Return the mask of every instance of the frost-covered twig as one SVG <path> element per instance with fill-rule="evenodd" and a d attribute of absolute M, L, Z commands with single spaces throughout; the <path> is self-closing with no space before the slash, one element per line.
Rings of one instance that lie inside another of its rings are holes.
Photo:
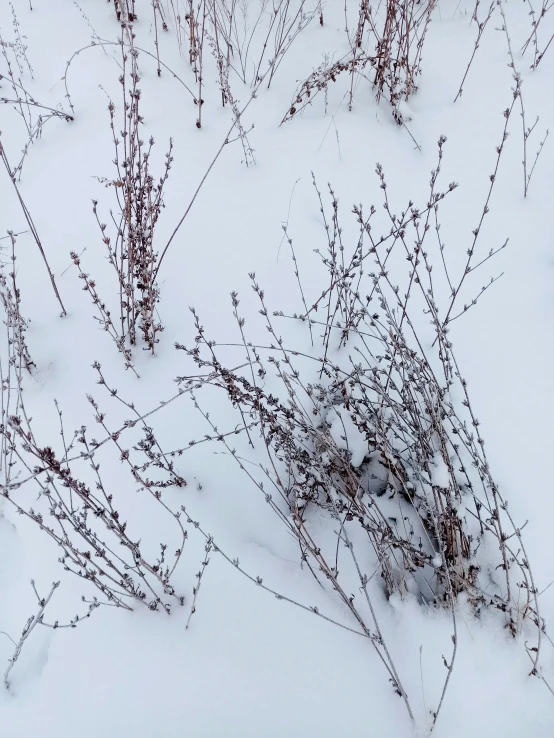
<path fill-rule="evenodd" d="M 9 661 L 9 665 L 4 674 L 4 685 L 6 689 L 10 689 L 9 675 L 20 655 L 25 642 L 36 626 L 42 622 L 43 614 L 51 599 L 55 591 L 60 586 L 60 581 L 53 583 L 49 593 L 46 598 L 41 599 L 37 596 L 39 607 L 37 613 L 29 618 L 22 632 L 20 639 L 17 644 L 13 655 Z M 31 581 L 32 585 L 34 589 L 34 581 Z"/>
<path fill-rule="evenodd" d="M 16 193 L 26 220 L 42 258 L 46 266 L 52 287 L 59 304 L 62 310 L 62 317 L 67 314 L 59 293 L 57 285 L 49 264 L 40 238 L 32 218 L 19 189 L 17 185 L 14 171 L 11 169 L 6 152 L 0 139 L 0 157 Z"/>
<path fill-rule="evenodd" d="M 494 0 L 490 4 L 487 16 L 485 17 L 483 21 L 479 21 L 477 14 L 480 3 L 480 0 L 476 0 L 476 4 L 473 12 L 472 19 L 477 23 L 478 31 L 472 54 L 469 61 L 463 77 L 457 94 L 454 100 L 455 103 L 463 94 L 463 87 L 480 44 L 482 36 L 495 8 L 495 4 Z"/>

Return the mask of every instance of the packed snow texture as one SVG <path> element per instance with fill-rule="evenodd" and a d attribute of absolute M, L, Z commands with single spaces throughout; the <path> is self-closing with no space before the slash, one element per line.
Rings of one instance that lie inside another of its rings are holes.
<path fill-rule="evenodd" d="M 296 37 L 269 86 L 262 85 L 240 119 L 253 152 L 240 146 L 230 104 L 222 107 L 216 63 L 205 61 L 201 129 L 196 126 L 199 108 L 185 88 L 199 90 L 189 58 L 185 22 L 177 29 L 173 8 L 185 18 L 188 2 L 159 0 L 169 28 L 157 28 L 161 75 L 157 69 L 153 4 L 137 0 L 136 36 L 145 140 L 153 135 L 152 171 L 160 177 L 171 137 L 174 157 L 156 236 L 161 251 L 201 186 L 160 267 L 158 312 L 164 329 L 154 356 L 138 347 L 131 358 L 140 380 L 129 370 L 97 317 L 69 254 L 75 252 L 117 314 L 118 286 L 92 212 L 91 200 L 97 201 L 101 222 L 110 224 L 115 201 L 113 150 L 107 98 L 120 107 L 121 48 L 114 4 L 92 0 L 14 0 L 1 6 L 0 144 L 13 167 L 29 139 L 25 106 L 2 101 L 15 98 L 6 67 L 9 53 L 16 82 L 42 105 L 72 113 L 73 121 L 51 118 L 28 150 L 16 182 L 42 242 L 68 314 L 63 318 L 17 193 L 4 167 L 0 168 L 0 228 L 17 233 L 16 266 L 22 313 L 30 322 L 25 336 L 35 366 L 24 377 L 24 401 L 40 447 L 63 448 L 56 399 L 68 438 L 84 424 L 97 439 L 103 436 L 86 395 L 93 395 L 112 430 L 121 427 L 131 412 L 97 384 L 96 361 L 111 387 L 143 414 L 176 393 L 175 379 L 198 371 L 174 343 L 193 345 L 196 333 L 189 307 L 195 306 L 208 337 L 229 345 L 230 364 L 245 361 L 228 293 L 237 289 L 250 341 L 269 342 L 247 274 L 254 272 L 272 310 L 301 313 L 296 268 L 309 301 L 321 293 L 326 274 L 313 250 L 326 248 L 326 235 L 311 172 L 326 199 L 328 181 L 339 200 L 349 250 L 358 239 L 352 205 L 382 209 L 383 195 L 374 166 L 382 163 L 395 212 L 426 201 L 440 135 L 447 136 L 440 178 L 460 185 L 440 207 L 440 234 L 454 271 L 462 269 L 488 192 L 515 83 L 501 11 L 494 4 L 459 98 L 454 102 L 479 34 L 472 0 L 438 0 L 425 40 L 417 92 L 399 106 L 400 126 L 385 99 L 376 102 L 368 69 L 354 76 L 355 95 L 349 112 L 350 75 L 342 77 L 281 126 L 298 85 L 323 63 L 331 65 L 349 53 L 343 1 L 328 0 Z M 10 673 L 10 689 L 0 688 L 0 738 L 94 738 L 101 736 L 148 738 L 404 738 L 427 735 L 440 700 L 452 648 L 452 614 L 448 607 L 432 607 L 415 579 L 404 597 L 386 597 L 376 575 L 369 583 L 380 627 L 414 711 L 413 724 L 370 642 L 309 612 L 313 606 L 332 619 L 353 627 L 348 611 L 302 564 L 299 546 L 223 447 L 198 442 L 213 431 L 188 396 L 157 412 L 150 421 L 164 449 L 186 449 L 173 460 L 188 485 L 168 491 L 167 502 L 176 511 L 182 505 L 232 561 L 277 593 L 307 606 L 302 610 L 255 585 L 217 551 L 210 551 L 192 617 L 186 628 L 207 542 L 192 523 L 177 576 L 186 604 L 166 612 L 100 606 L 74 628 L 34 628 Z M 554 142 L 547 136 L 524 198 L 522 121 L 516 104 L 479 243 L 482 259 L 509 239 L 508 245 L 466 280 L 458 308 L 470 303 L 490 279 L 502 275 L 450 328 L 495 477 L 524 540 L 548 634 L 554 626 L 552 453 L 554 433 L 552 317 L 554 286 L 551 215 L 554 198 Z M 554 723 L 554 647 L 543 637 L 539 674 L 533 677 L 525 641 L 536 637 L 531 625 L 513 639 L 496 612 L 483 608 L 479 618 L 461 595 L 457 602 L 457 658 L 433 734 L 438 738 L 551 738 Z M 36 525 L 0 498 L 0 665 L 7 667 L 27 620 L 39 610 L 31 579 L 43 598 L 59 580 L 43 621 L 67 623 L 99 592 L 59 564 L 60 550 Z M 530 2 L 502 2 L 525 106 L 527 137 L 528 172 L 548 129 L 554 129 L 554 42 L 533 71 L 533 41 L 523 55 L 522 48 L 533 29 Z M 138 492 L 118 454 L 107 449 L 96 458 L 134 537 L 156 554 L 163 539 L 174 549 L 180 544 L 170 520 Z M 326 418 L 330 435 L 376 495 L 382 493 L 390 476 L 344 408 L 331 407 Z M 221 395 L 208 393 L 202 408 L 225 433 L 241 421 Z M 234 71 L 228 80 L 240 111 L 250 99 L 253 64 L 248 61 L 245 85 Z M 262 1 L 245 0 L 236 13 L 251 30 Z M 537 31 L 541 51 L 554 31 L 554 9 L 546 12 Z M 308 351 L 309 335 L 289 320 L 286 341 Z M 38 503 L 36 486 L 11 490 L 28 509 Z M 440 454 L 431 474 L 433 485 L 448 484 L 448 470 Z M 346 0 L 351 35 L 355 32 L 360 2 Z M 407 502 L 387 501 L 390 516 L 406 516 Z M 361 602 L 364 588 L 353 577 L 349 594 Z M 320 532 L 329 524 L 318 511 L 309 523 Z M 10 261 L 10 240 L 1 240 L 2 261 Z M 440 284 L 437 264 L 437 293 L 448 300 L 448 284 Z M 490 10 L 477 3 L 481 23 Z M 2 343 L 2 373 L 6 371 L 6 349 Z M 228 142 L 203 180 L 226 137 Z M 542 0 L 532 0 L 537 20 Z M 384 4 L 370 1 L 377 14 Z M 437 552 L 432 566 L 444 564 Z"/>

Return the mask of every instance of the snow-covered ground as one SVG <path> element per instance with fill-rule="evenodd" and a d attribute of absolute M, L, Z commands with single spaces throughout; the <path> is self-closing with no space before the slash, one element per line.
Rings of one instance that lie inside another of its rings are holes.
<path fill-rule="evenodd" d="M 238 105 L 253 153 L 244 154 L 229 105 L 222 107 L 216 66 L 206 43 L 201 129 L 195 125 L 199 109 L 186 87 L 197 93 L 186 37 L 175 28 L 173 9 L 185 16 L 188 1 L 159 1 L 169 29 L 158 28 L 161 75 L 156 75 L 155 12 L 149 0 L 137 0 L 136 32 L 144 135 L 155 139 L 151 167 L 158 178 L 171 137 L 174 157 L 155 238 L 161 252 L 182 217 L 227 136 L 231 140 L 221 151 L 165 255 L 159 272 L 161 332 L 155 355 L 136 347 L 129 372 L 109 335 L 102 329 L 69 252 L 80 254 L 82 269 L 95 279 L 102 299 L 117 313 L 118 285 L 90 205 L 97 199 L 100 221 L 109 223 L 116 192 L 101 179 L 115 179 L 108 99 L 114 100 L 117 130 L 121 112 L 119 27 L 113 4 L 91 0 L 14 0 L 1 6 L 0 102 L 16 98 L 6 67 L 9 59 L 16 82 L 44 106 L 62 109 L 75 119 L 50 118 L 25 157 L 16 191 L 4 166 L 0 168 L 0 230 L 17 232 L 16 265 L 22 315 L 31 322 L 25 335 L 34 367 L 23 376 L 24 402 L 39 446 L 63 450 L 56 399 L 68 441 L 83 424 L 99 440 L 105 436 L 86 395 L 93 395 L 113 432 L 132 414 L 100 385 L 93 362 L 99 362 L 107 383 L 143 414 L 177 393 L 176 379 L 199 371 L 176 343 L 192 346 L 197 333 L 189 307 L 195 307 L 208 337 L 227 344 L 241 342 L 228 294 L 237 290 L 250 341 L 269 342 L 248 274 L 254 272 L 272 312 L 302 310 L 284 224 L 291 239 L 309 303 L 328 286 L 315 249 L 326 249 L 326 236 L 311 173 L 329 206 L 328 181 L 339 200 L 344 241 L 352 251 L 359 236 L 352 205 L 377 206 L 378 231 L 388 231 L 376 163 L 383 165 L 393 211 L 400 213 L 411 199 L 425 206 L 440 136 L 446 136 L 439 189 L 459 183 L 440 206 L 441 236 L 452 272 L 461 275 L 488 194 L 515 85 L 507 34 L 521 82 L 527 129 L 527 174 L 544 140 L 524 198 L 524 140 L 519 99 L 515 102 L 479 241 L 477 263 L 509 239 L 507 246 L 465 279 L 457 310 L 470 302 L 490 280 L 502 274 L 451 327 L 450 335 L 478 418 L 492 472 L 522 533 L 548 635 L 554 626 L 552 461 L 554 404 L 552 331 L 554 267 L 552 248 L 554 141 L 546 133 L 554 128 L 554 42 L 533 71 L 533 45 L 521 51 L 532 30 L 531 10 L 547 9 L 536 32 L 543 51 L 554 31 L 552 2 L 509 0 L 493 6 L 459 98 L 454 102 L 478 37 L 473 0 L 438 0 L 424 43 L 419 89 L 401 108 L 405 125 L 396 125 L 387 102 L 376 103 L 367 71 L 354 77 L 355 95 L 349 112 L 350 76 L 346 73 L 282 126 L 297 86 L 324 62 L 330 65 L 349 53 L 343 1 L 329 0 L 298 35 L 282 60 L 269 89 L 263 83 L 250 103 L 251 88 L 232 71 L 228 80 Z M 414 714 L 413 723 L 370 642 L 309 612 L 315 606 L 330 618 L 354 628 L 350 612 L 301 565 L 298 545 L 222 445 L 188 443 L 212 432 L 187 393 L 153 415 L 151 424 L 164 450 L 187 449 L 173 460 L 188 486 L 168 490 L 164 499 L 173 511 L 182 506 L 230 559 L 273 591 L 307 606 L 307 611 L 277 598 L 248 579 L 219 553 L 211 550 L 188 628 L 196 576 L 205 558 L 205 539 L 192 523 L 176 577 L 185 606 L 153 612 L 136 603 L 131 612 L 102 605 L 72 629 L 33 628 L 0 693 L 0 736 L 181 738 L 346 738 L 427 736 L 440 700 L 452 651 L 452 612 L 422 605 L 415 596 L 387 598 L 376 584 L 372 593 L 380 627 Z M 537 676 L 529 676 L 536 633 L 527 623 L 513 639 L 496 612 L 483 607 L 480 617 L 459 597 L 456 660 L 433 733 L 438 738 L 545 738 L 554 732 L 554 647 L 544 635 Z M 59 564 L 60 549 L 37 525 L 0 497 L 0 663 L 7 667 L 26 622 L 39 608 L 30 580 L 43 598 L 60 581 L 44 613 L 44 622 L 64 624 L 88 611 L 87 601 L 102 594 Z M 178 548 L 177 525 L 134 483 L 116 448 L 105 444 L 95 458 L 134 539 L 157 554 L 159 540 Z M 0 144 L 13 168 L 29 137 L 25 104 L 0 104 Z M 208 392 L 198 402 L 223 432 L 241 420 L 220 394 Z M 19 191 L 39 235 L 68 315 L 63 317 L 18 196 Z M 9 491 L 22 507 L 40 509 L 39 488 L 30 483 Z M 236 15 L 252 26 L 261 0 L 244 0 Z M 298 347 L 306 335 L 291 321 L 278 328 Z M 355 32 L 360 1 L 346 0 L 351 35 Z M 78 460 L 74 474 L 94 485 L 90 466 Z M 448 304 L 448 284 L 437 273 L 436 294 Z M 244 362 L 244 349 L 229 349 L 230 365 Z M 260 42 L 259 33 L 246 69 L 249 82 Z M 10 238 L 0 241 L 3 262 L 11 260 Z M 7 377 L 7 344 L 2 340 L 2 377 Z M 405 276 L 409 265 L 405 258 L 390 263 Z M 328 523 L 318 512 L 311 524 L 322 531 Z M 477 2 L 478 19 L 483 23 L 490 7 Z M 16 458 L 11 475 L 29 476 Z M 378 17 L 387 4 L 369 1 Z"/>

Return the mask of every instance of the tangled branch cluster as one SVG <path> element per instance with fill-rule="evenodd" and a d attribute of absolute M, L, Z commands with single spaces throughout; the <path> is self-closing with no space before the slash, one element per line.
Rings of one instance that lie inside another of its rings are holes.
<path fill-rule="evenodd" d="M 330 67 L 326 64 L 321 65 L 301 84 L 282 122 L 289 120 L 309 104 L 321 90 L 326 90 L 330 82 L 335 82 L 340 74 L 347 73 L 350 78 L 348 96 L 350 109 L 352 109 L 356 77 L 369 66 L 372 70 L 372 83 L 377 101 L 384 97 L 390 103 L 395 119 L 399 124 L 404 123 L 400 104 L 417 91 L 417 78 L 420 74 L 425 38 L 437 0 L 387 0 L 384 9 L 372 7 L 369 0 L 360 0 L 355 30 L 352 34 L 348 28 L 348 20 L 346 16 L 346 28 L 350 49 L 349 53 Z"/>
<path fill-rule="evenodd" d="M 195 392 L 195 403 L 211 430 L 299 544 L 303 560 L 318 580 L 321 573 L 380 655 L 398 694 L 409 704 L 379 627 L 372 598 L 375 575 L 388 596 L 414 596 L 424 605 L 447 606 L 453 615 L 453 654 L 448 669 L 447 686 L 457 649 L 456 600 L 461 594 L 478 615 L 486 607 L 499 611 L 506 627 L 515 637 L 527 620 L 536 626 L 537 646 L 528 650 L 536 673 L 544 624 L 540 616 L 537 592 L 521 533 L 493 476 L 485 450 L 485 442 L 437 300 L 431 249 L 442 256 L 445 275 L 449 273 L 439 232 L 439 204 L 457 188 L 454 182 L 442 190 L 437 189 L 445 138 L 439 140 L 439 164 L 432 174 L 428 201 L 420 208 L 412 202 L 398 216 L 393 213 L 382 168 L 376 167 L 390 227 L 378 236 L 375 207 L 366 214 L 360 205 L 353 210 L 359 228 L 357 242 L 350 250 L 340 221 L 338 201 L 332 190 L 330 212 L 318 191 L 328 244 L 325 251 L 318 252 L 327 273 L 327 286 L 310 305 L 301 278 L 292 240 L 289 236 L 303 309 L 291 314 L 271 310 L 254 274 L 250 275 L 269 343 L 250 342 L 236 292 L 232 294 L 232 308 L 240 339 L 234 346 L 244 355 L 241 368 L 231 368 L 224 354 L 228 346 L 208 337 L 197 313 L 193 310 L 197 338 L 194 347 L 179 346 L 199 367 L 194 382 L 223 391 L 239 415 L 251 448 L 237 451 L 203 407 L 200 392 Z M 278 324 L 285 319 L 306 326 L 312 349 L 293 347 L 282 337 Z M 391 277 L 391 263 L 400 256 L 408 266 L 400 287 Z M 367 601 L 361 606 L 350 594 L 356 578 Z M 454 290 L 447 311 L 448 316 L 460 291 Z M 338 554 L 346 547 L 347 562 Z M 330 527 L 321 527 L 322 513 Z M 438 244 L 429 243 L 435 230 Z M 186 387 L 193 379 L 181 378 Z"/>

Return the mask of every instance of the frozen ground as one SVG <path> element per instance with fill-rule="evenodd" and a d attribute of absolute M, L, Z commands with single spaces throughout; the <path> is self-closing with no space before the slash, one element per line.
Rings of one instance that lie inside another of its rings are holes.
<path fill-rule="evenodd" d="M 93 198 L 106 221 L 115 195 L 96 178 L 114 176 L 107 94 L 120 105 L 118 44 L 91 44 L 91 39 L 114 42 L 120 33 L 112 3 L 82 0 L 16 0 L 0 7 L 2 43 L 15 43 L 14 10 L 33 75 L 20 53 L 22 86 L 43 104 L 69 111 L 66 81 L 75 120 L 50 119 L 27 154 L 18 186 L 40 235 L 68 315 L 63 318 L 8 174 L 0 170 L 0 229 L 18 232 L 16 266 L 22 313 L 30 322 L 27 339 L 35 369 L 24 377 L 25 403 L 41 445 L 60 447 L 58 401 L 67 433 L 86 424 L 100 438 L 86 394 L 93 394 L 115 430 L 130 414 L 97 384 L 92 362 L 99 361 L 108 382 L 143 413 L 176 392 L 175 377 L 194 373 L 192 362 L 173 345 L 193 343 L 195 332 L 189 306 L 196 308 L 210 338 L 238 341 L 228 293 L 237 289 L 248 327 L 265 340 L 247 273 L 254 271 L 272 309 L 297 310 L 297 286 L 281 226 L 287 222 L 306 291 L 316 296 L 323 288 L 315 249 L 326 247 L 312 171 L 323 194 L 329 181 L 340 201 L 346 238 L 358 238 L 351 205 L 382 206 L 375 162 L 383 164 L 393 208 L 403 209 L 410 198 L 425 204 L 440 135 L 446 136 L 441 179 L 460 183 L 441 207 L 441 234 L 455 269 L 463 265 L 486 199 L 514 83 L 500 8 L 494 5 L 459 100 L 453 103 L 473 51 L 478 26 L 471 22 L 475 2 L 438 0 L 425 42 L 419 90 L 403 108 L 407 127 L 397 126 L 386 103 L 376 104 L 369 80 L 357 75 L 353 109 L 348 111 L 349 78 L 341 78 L 294 119 L 279 126 L 297 86 L 329 55 L 331 62 L 348 53 L 342 0 L 326 0 L 322 27 L 317 18 L 299 33 L 268 90 L 263 86 L 242 117 L 256 161 L 246 167 L 240 140 L 225 146 L 168 251 L 159 273 L 162 332 L 155 356 L 137 349 L 132 358 L 140 380 L 128 371 L 109 336 L 100 330 L 69 253 L 78 252 L 105 300 L 117 299 L 117 289 L 91 209 Z M 10 674 L 10 689 L 0 689 L 0 737 L 273 738 L 401 738 L 427 734 L 441 695 L 451 650 L 451 615 L 447 609 L 426 609 L 413 598 L 388 598 L 376 587 L 374 594 L 380 625 L 415 714 L 415 728 L 368 641 L 270 595 L 212 551 L 188 630 L 193 585 L 204 556 L 204 538 L 191 526 L 178 577 L 186 604 L 170 613 L 100 607 L 74 629 L 34 628 Z M 452 327 L 451 335 L 481 426 L 493 474 L 522 530 L 547 630 L 554 628 L 552 454 L 554 413 L 552 323 L 554 307 L 552 233 L 554 142 L 547 137 L 524 198 L 522 127 L 518 102 L 508 124 L 508 133 L 479 246 L 483 257 L 509 239 L 508 245 L 466 280 L 461 304 L 469 302 L 491 278 L 503 274 Z M 554 698 L 541 678 L 532 677 L 524 642 L 535 637 L 527 625 L 514 640 L 494 613 L 484 611 L 479 619 L 459 601 L 457 659 L 433 735 L 439 738 L 547 738 L 554 732 Z M 228 456 L 205 444 L 186 451 L 176 462 L 188 486 L 168 494 L 174 510 L 182 504 L 230 557 L 277 592 L 351 624 L 345 609 L 300 566 L 298 547 Z M 166 66 L 158 78 L 155 57 L 139 55 L 144 130 L 155 137 L 153 170 L 159 172 L 171 136 L 174 158 L 156 238 L 165 245 L 232 125 L 231 109 L 221 107 L 213 59 L 206 67 L 202 128 L 196 129 L 197 106 L 169 68 L 195 90 L 185 42 L 181 55 L 173 23 L 159 35 L 159 56 Z M 36 526 L 0 499 L 0 662 L 7 666 L 25 623 L 38 609 L 30 579 L 45 597 L 54 581 L 62 581 L 45 612 L 45 622 L 68 622 L 98 592 L 58 564 L 59 550 Z M 538 121 L 527 141 L 529 171 L 547 130 L 554 127 L 554 44 L 532 72 L 533 50 L 520 51 L 531 32 L 530 4 L 521 0 L 507 0 L 502 4 L 522 89 L 528 128 Z M 97 460 L 136 537 L 153 546 L 166 535 L 167 520 L 139 494 L 116 455 L 108 451 Z M 185 397 L 157 413 L 152 423 L 165 449 L 181 448 L 210 429 Z M 0 105 L 0 142 L 13 165 L 29 135 L 16 104 Z M 136 45 L 155 55 L 152 6 L 145 0 L 137 0 Z M 554 647 L 544 638 L 538 675 L 554 685 Z M 210 395 L 206 402 L 225 430 L 238 422 L 230 409 Z M 554 31 L 554 8 L 542 20 L 539 37 L 543 49 Z M 36 504 L 37 488 L 28 484 L 16 491 L 27 508 Z M 251 90 L 232 75 L 230 84 L 242 107 Z M 1 79 L 0 96 L 14 97 L 9 79 Z M 351 21 L 356 22 L 358 1 L 346 0 Z M 260 0 L 245 2 L 252 18 Z M 481 21 L 490 9 L 477 3 Z M 170 19 L 172 0 L 161 5 Z M 532 0 L 538 18 L 541 0 Z"/>

